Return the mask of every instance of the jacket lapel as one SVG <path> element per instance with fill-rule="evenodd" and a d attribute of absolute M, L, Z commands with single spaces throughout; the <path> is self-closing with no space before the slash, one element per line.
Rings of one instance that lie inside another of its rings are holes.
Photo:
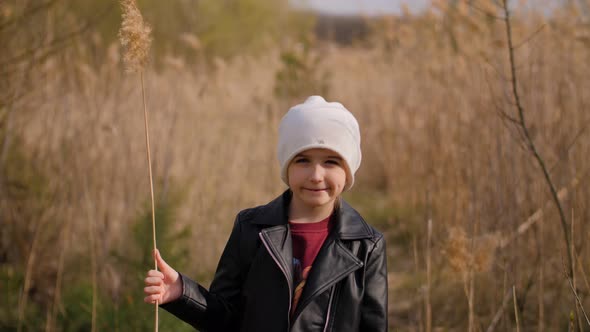
<path fill-rule="evenodd" d="M 288 207 L 291 197 L 291 192 L 288 190 L 268 204 L 258 209 L 257 215 L 251 219 L 252 223 L 264 226 L 259 235 L 270 256 L 272 257 L 275 263 L 284 275 L 288 284 L 291 298 L 293 290 L 292 241 L 291 234 L 288 225 Z"/>
<path fill-rule="evenodd" d="M 334 236 L 330 236 L 326 241 L 315 260 L 305 285 L 294 315 L 295 320 L 299 314 L 312 299 L 328 289 L 351 273 L 362 267 L 363 263 L 338 239 Z"/>
<path fill-rule="evenodd" d="M 274 262 L 284 275 L 288 288 L 288 293 L 287 295 L 288 301 L 287 321 L 290 326 L 290 315 L 292 303 L 293 291 L 293 281 L 292 250 L 292 241 L 289 229 L 287 225 L 280 225 L 263 229 L 259 234 L 260 237 L 268 253 L 272 258 Z"/>
<path fill-rule="evenodd" d="M 263 229 L 260 234 L 268 252 L 286 277 L 289 284 L 289 287 L 292 292 L 293 272 L 292 260 L 293 256 L 292 251 L 292 240 L 290 232 L 287 225 L 280 225 Z"/>

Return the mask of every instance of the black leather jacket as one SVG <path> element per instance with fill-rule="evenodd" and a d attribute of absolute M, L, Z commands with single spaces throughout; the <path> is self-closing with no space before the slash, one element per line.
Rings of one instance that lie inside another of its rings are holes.
<path fill-rule="evenodd" d="M 178 300 L 162 305 L 163 308 L 201 331 L 250 331 L 254 332 L 311 331 L 387 331 L 387 279 L 385 242 L 383 235 L 368 225 L 354 209 L 342 200 L 338 210 L 335 225 L 316 258 L 293 317 L 289 314 L 292 300 L 293 288 L 292 244 L 287 215 L 291 194 L 289 190 L 267 205 L 241 211 L 238 215 L 209 290 L 182 275 L 183 294 Z"/>

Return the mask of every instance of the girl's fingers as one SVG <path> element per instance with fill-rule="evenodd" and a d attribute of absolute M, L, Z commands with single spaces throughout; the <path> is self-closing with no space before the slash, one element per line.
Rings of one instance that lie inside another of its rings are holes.
<path fill-rule="evenodd" d="M 144 280 L 146 286 L 161 286 L 163 283 L 163 279 L 159 277 L 148 277 Z"/>
<path fill-rule="evenodd" d="M 147 295 L 157 295 L 159 296 L 162 292 L 162 288 L 158 286 L 149 286 L 144 288 L 144 293 Z"/>
<path fill-rule="evenodd" d="M 158 300 L 160 299 L 160 295 L 149 295 L 144 298 L 144 302 L 147 303 L 154 303 Z"/>
<path fill-rule="evenodd" d="M 155 270 L 149 270 L 147 274 L 148 277 L 158 277 L 162 279 L 164 278 L 164 274 L 162 272 Z"/>

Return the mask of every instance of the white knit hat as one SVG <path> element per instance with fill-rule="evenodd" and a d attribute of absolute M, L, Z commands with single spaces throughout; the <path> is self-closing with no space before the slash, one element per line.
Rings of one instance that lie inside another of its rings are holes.
<path fill-rule="evenodd" d="M 311 96 L 302 104 L 297 105 L 291 108 L 282 119 L 279 128 L 278 151 L 278 158 L 281 168 L 281 178 L 288 186 L 287 169 L 292 159 L 298 154 L 306 150 L 316 148 L 323 148 L 331 150 L 339 154 L 346 163 L 347 178 L 345 190 L 350 189 L 354 183 L 354 174 L 359 168 L 361 161 L 360 136 L 359 127 L 355 118 L 342 104 L 335 102 L 327 102 L 322 96 Z"/>

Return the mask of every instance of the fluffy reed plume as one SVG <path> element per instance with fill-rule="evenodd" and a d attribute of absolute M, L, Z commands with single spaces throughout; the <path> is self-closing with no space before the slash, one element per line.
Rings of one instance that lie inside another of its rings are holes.
<path fill-rule="evenodd" d="M 480 273 L 485 272 L 489 270 L 493 261 L 494 252 L 498 244 L 498 240 L 496 235 L 487 235 L 476 238 L 473 243 L 462 228 L 455 227 L 450 229 L 448 239 L 445 245 L 444 253 L 449 261 L 449 264 L 453 271 L 466 278 L 470 270 Z"/>
<path fill-rule="evenodd" d="M 474 274 L 483 272 L 490 269 L 494 252 L 497 246 L 497 236 L 493 235 L 487 235 L 476 238 L 469 238 L 463 229 L 458 227 L 451 228 L 444 252 L 448 258 L 450 267 L 458 274 L 462 277 L 463 284 L 469 307 L 469 326 L 468 331 L 474 331 L 475 322 L 474 303 Z"/>
<path fill-rule="evenodd" d="M 150 187 L 152 215 L 152 225 L 153 245 L 154 251 L 157 247 L 156 242 L 155 211 L 153 180 L 150 150 L 148 117 L 146 104 L 143 71 L 147 62 L 151 39 L 150 35 L 151 29 L 145 22 L 138 8 L 135 0 L 121 0 L 122 12 L 122 25 L 119 34 L 121 44 L 125 47 L 124 60 L 128 72 L 139 72 L 141 81 L 144 116 L 145 136 Z M 155 312 L 154 331 L 158 332 L 158 301 L 155 302 Z M 154 264 L 156 271 L 158 268 L 157 263 L 154 259 Z"/>
<path fill-rule="evenodd" d="M 152 39 L 150 35 L 151 31 L 151 27 L 145 22 L 138 8 L 135 0 L 121 0 L 120 2 L 122 9 L 122 24 L 119 32 L 119 36 L 122 46 L 126 49 L 123 58 L 127 70 L 131 72 L 139 72 L 143 70 L 148 60 L 148 55 Z"/>

